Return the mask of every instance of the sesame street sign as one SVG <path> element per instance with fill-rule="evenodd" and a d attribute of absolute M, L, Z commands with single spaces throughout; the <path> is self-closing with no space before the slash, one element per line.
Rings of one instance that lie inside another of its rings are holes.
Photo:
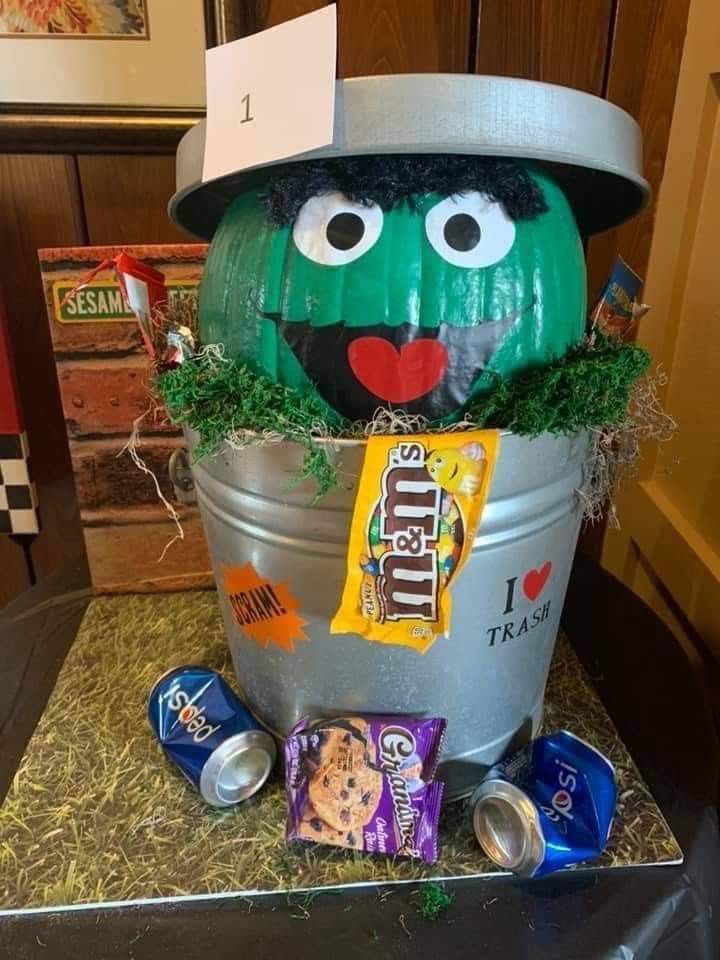
<path fill-rule="evenodd" d="M 377 436 L 369 439 L 353 515 L 348 556 L 348 570 L 341 606 L 331 625 L 332 633 L 355 632 L 377 642 L 407 645 L 424 654 L 438 636 L 449 632 L 451 604 L 448 586 L 469 558 L 490 485 L 499 445 L 499 431 L 490 431 L 421 435 L 406 439 Z"/>
<path fill-rule="evenodd" d="M 77 280 L 57 280 L 52 283 L 52 292 L 55 320 L 60 323 L 107 322 L 116 321 L 127 322 L 135 320 L 135 315 L 127 304 L 118 281 L 112 280 L 95 280 L 79 289 Z M 197 293 L 198 284 L 197 279 L 171 281 L 166 284 L 167 294 L 171 304 Z M 67 295 L 71 293 L 75 293 L 71 298 Z"/>

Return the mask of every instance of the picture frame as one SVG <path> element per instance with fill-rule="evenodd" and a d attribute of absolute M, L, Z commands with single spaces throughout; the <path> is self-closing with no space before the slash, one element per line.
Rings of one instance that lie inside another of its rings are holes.
<path fill-rule="evenodd" d="M 42 102 L 29 94 L 27 102 L 10 99 L 0 103 L 0 151 L 8 153 L 42 152 L 47 153 L 123 153 L 166 154 L 173 151 L 182 135 L 205 114 L 202 77 L 198 94 L 197 74 L 203 59 L 203 50 L 216 44 L 226 33 L 226 27 L 222 0 L 195 0 L 200 7 L 204 33 L 196 59 L 192 103 L 162 104 L 132 102 L 124 103 L 74 102 Z M 23 64 L 42 45 L 64 51 L 59 60 L 78 68 L 78 98 L 82 100 L 82 76 L 92 76 L 93 64 L 82 59 L 84 45 L 98 42 L 96 37 L 20 35 L 10 38 L 5 33 L 0 38 L 0 90 L 11 86 L 2 82 L 3 61 L 8 62 L 9 58 L 3 56 L 3 44 L 22 44 Z M 149 37 L 136 38 L 116 37 L 104 40 L 104 51 L 110 50 L 121 64 L 124 51 L 136 43 L 158 42 L 159 31 L 153 21 L 153 5 L 167 0 L 145 0 L 150 18 Z M 184 37 L 185 49 L 195 42 L 192 37 Z M 66 80 L 67 65 L 64 72 L 58 66 L 57 75 Z"/>

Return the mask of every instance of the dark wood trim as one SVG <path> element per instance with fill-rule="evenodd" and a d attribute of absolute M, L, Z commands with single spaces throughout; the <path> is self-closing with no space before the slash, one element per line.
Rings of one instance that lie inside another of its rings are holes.
<path fill-rule="evenodd" d="M 206 39 L 206 48 L 210 49 L 220 43 L 224 42 L 222 26 L 220 20 L 220 16 L 223 5 L 223 0 L 203 0 L 204 6 L 205 27 Z"/>
<path fill-rule="evenodd" d="M 27 105 L 3 105 L 0 111 L 0 153 L 133 153 L 152 154 L 173 152 L 184 133 L 206 114 L 204 110 L 167 110 L 160 112 L 151 109 L 134 111 L 60 109 L 50 113 L 45 106 L 34 108 Z"/>

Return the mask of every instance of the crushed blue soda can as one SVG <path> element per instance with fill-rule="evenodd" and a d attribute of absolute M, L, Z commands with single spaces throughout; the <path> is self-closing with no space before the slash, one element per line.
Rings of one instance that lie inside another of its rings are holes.
<path fill-rule="evenodd" d="M 231 806 L 254 795 L 265 783 L 275 763 L 276 749 L 274 738 L 261 727 L 243 703 L 220 675 L 211 669 L 200 666 L 181 666 L 167 672 L 157 681 L 150 694 L 148 702 L 149 721 L 165 752 L 199 791 L 205 801 L 216 807 Z"/>
<path fill-rule="evenodd" d="M 491 768 L 471 799 L 474 832 L 485 852 L 496 864 L 521 876 L 535 877 L 599 856 L 607 845 L 616 805 L 617 791 L 613 766 L 599 751 L 569 732 L 561 731 L 555 734 L 539 737 L 519 752 Z"/>

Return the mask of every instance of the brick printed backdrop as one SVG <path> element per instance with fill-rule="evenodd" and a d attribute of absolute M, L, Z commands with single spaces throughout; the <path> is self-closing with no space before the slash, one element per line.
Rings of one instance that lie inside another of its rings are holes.
<path fill-rule="evenodd" d="M 149 408 L 148 383 L 151 361 L 144 350 L 137 324 L 126 307 L 112 269 L 101 273 L 71 300 L 61 307 L 65 294 L 87 276 L 101 261 L 115 257 L 122 249 L 164 273 L 169 289 L 198 286 L 207 250 L 203 244 L 44 249 L 39 252 L 46 301 L 73 470 L 93 584 L 98 592 L 158 591 L 194 588 L 212 584 L 208 554 L 197 508 L 180 502 L 169 479 L 168 462 L 175 450 L 184 446 L 182 433 L 168 422 L 163 411 L 143 421 L 140 455 L 157 476 L 164 494 L 179 513 L 186 538 L 172 545 L 161 563 L 158 558 L 176 530 L 157 497 L 152 479 L 139 471 L 127 455 L 118 456 L 132 432 L 133 422 Z"/>

